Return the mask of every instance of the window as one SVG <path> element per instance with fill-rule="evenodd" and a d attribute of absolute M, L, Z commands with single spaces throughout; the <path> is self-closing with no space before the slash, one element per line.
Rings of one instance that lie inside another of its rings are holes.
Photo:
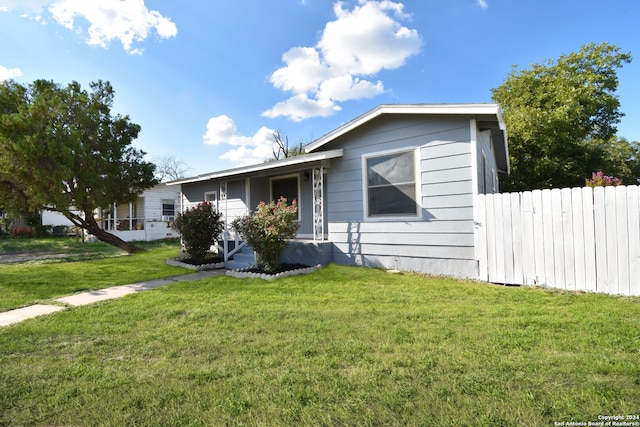
<path fill-rule="evenodd" d="M 212 208 L 216 210 L 216 212 L 219 208 L 218 203 L 218 195 L 217 191 L 213 191 L 211 192 L 205 192 L 204 195 L 204 201 L 207 202 L 211 203 Z"/>
<path fill-rule="evenodd" d="M 175 205 L 173 200 L 163 199 L 162 202 L 162 220 L 165 221 L 173 221 L 175 216 Z"/>
<path fill-rule="evenodd" d="M 287 199 L 287 205 L 291 205 L 294 199 L 297 201 L 298 207 L 298 217 L 300 220 L 300 209 L 299 186 L 299 174 L 273 178 L 271 180 L 271 200 L 276 201 L 283 197 Z"/>
<path fill-rule="evenodd" d="M 413 217 L 418 216 L 418 209 L 416 183 L 415 151 L 410 151 L 381 155 L 364 158 L 364 162 L 366 190 L 366 209 L 368 217 Z"/>

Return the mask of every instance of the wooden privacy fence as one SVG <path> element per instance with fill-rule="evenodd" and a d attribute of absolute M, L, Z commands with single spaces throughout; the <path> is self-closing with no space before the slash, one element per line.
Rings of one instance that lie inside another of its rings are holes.
<path fill-rule="evenodd" d="M 545 286 L 569 290 L 576 290 L 640 296 L 640 186 L 619 186 L 618 187 L 572 188 L 528 191 L 519 193 L 488 194 L 477 196 L 477 220 L 476 225 L 477 251 L 480 279 L 495 283 Z"/>

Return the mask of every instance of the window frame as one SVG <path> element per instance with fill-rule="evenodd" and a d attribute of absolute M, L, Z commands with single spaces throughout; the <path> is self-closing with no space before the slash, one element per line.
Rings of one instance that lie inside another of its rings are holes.
<path fill-rule="evenodd" d="M 391 221 L 418 220 L 422 218 L 422 212 L 421 181 L 419 147 L 405 147 L 397 149 L 368 153 L 362 155 L 362 188 L 364 221 Z M 414 175 L 413 179 L 416 210 L 414 214 L 403 213 L 399 214 L 371 214 L 369 204 L 369 187 L 368 182 L 369 174 L 368 161 L 371 159 L 400 155 L 410 153 L 413 155 L 414 167 Z"/>

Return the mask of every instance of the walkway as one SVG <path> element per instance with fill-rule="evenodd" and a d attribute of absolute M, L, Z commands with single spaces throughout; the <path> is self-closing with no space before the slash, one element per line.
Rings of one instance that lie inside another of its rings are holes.
<path fill-rule="evenodd" d="M 85 292 L 59 298 L 52 300 L 56 305 L 49 305 L 39 304 L 9 311 L 0 313 L 0 327 L 12 325 L 31 318 L 64 310 L 74 307 L 91 304 L 100 301 L 118 298 L 126 295 L 164 286 L 177 282 L 198 280 L 210 277 L 223 276 L 227 273 L 225 269 L 220 269 L 216 270 L 202 271 L 194 273 L 125 285 Z"/>

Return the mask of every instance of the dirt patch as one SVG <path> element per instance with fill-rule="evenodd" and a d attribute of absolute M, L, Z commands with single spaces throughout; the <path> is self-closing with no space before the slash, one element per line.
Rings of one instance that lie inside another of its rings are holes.
<path fill-rule="evenodd" d="M 28 252 L 8 252 L 0 253 L 0 264 L 18 263 L 36 260 L 63 258 L 69 257 L 70 255 L 65 253 L 61 253 L 44 251 L 32 251 Z"/>

